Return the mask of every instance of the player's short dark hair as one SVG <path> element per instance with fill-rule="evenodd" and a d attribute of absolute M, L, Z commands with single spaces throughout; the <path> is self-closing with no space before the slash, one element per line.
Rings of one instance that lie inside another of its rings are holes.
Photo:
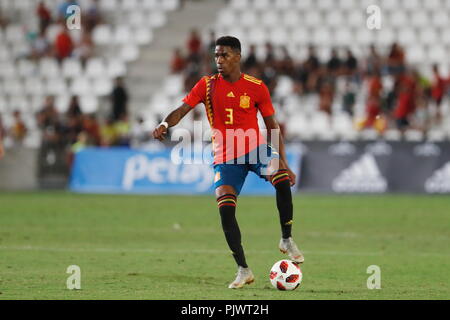
<path fill-rule="evenodd" d="M 236 37 L 230 36 L 223 36 L 219 38 L 218 38 L 215 43 L 216 46 L 228 46 L 237 51 L 240 53 L 241 51 L 241 45 L 240 41 Z"/>

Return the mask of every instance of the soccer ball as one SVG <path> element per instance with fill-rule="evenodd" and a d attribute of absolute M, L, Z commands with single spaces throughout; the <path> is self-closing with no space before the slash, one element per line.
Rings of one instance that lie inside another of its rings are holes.
<path fill-rule="evenodd" d="M 289 260 L 280 260 L 273 265 L 270 272 L 270 282 L 276 289 L 281 290 L 295 290 L 300 284 L 302 280 L 302 271 L 298 265 Z"/>

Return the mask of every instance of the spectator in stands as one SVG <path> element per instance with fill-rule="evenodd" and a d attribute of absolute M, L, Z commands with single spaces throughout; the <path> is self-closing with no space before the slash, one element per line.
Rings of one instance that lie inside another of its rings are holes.
<path fill-rule="evenodd" d="M 101 141 L 100 128 L 95 114 L 83 114 L 82 117 L 82 121 L 83 131 L 87 133 L 88 139 L 88 144 L 97 146 L 101 145 Z"/>
<path fill-rule="evenodd" d="M 318 86 L 317 87 L 318 81 L 320 68 L 321 64 L 315 50 L 315 48 L 313 45 L 309 45 L 308 50 L 308 56 L 306 60 L 303 65 L 303 69 L 302 72 L 304 72 L 305 82 L 305 88 L 307 93 L 312 92 L 317 92 Z"/>
<path fill-rule="evenodd" d="M 1 6 L 0 8 L 0 29 L 4 29 L 6 27 L 9 22 L 9 21 L 3 14 Z"/>
<path fill-rule="evenodd" d="M 85 10 L 82 22 L 84 22 L 84 26 L 85 26 L 84 32 L 91 34 L 92 30 L 99 24 L 103 21 L 103 19 L 99 5 L 99 1 L 97 0 L 92 0 L 88 8 Z"/>
<path fill-rule="evenodd" d="M 182 72 L 185 68 L 186 67 L 186 63 L 185 59 L 182 54 L 180 49 L 178 48 L 174 49 L 174 50 L 171 62 L 171 73 L 177 74 Z"/>
<path fill-rule="evenodd" d="M 342 101 L 343 111 L 347 112 L 352 118 L 354 114 L 354 108 L 356 100 L 356 94 L 355 92 L 353 83 L 347 78 L 345 83 L 345 87 L 344 92 L 342 97 Z"/>
<path fill-rule="evenodd" d="M 82 115 L 82 111 L 80 106 L 78 96 L 75 95 L 71 97 L 68 108 L 66 113 L 66 117 L 68 118 L 75 117 L 79 117 Z"/>
<path fill-rule="evenodd" d="M 431 88 L 431 98 L 434 103 L 436 107 L 436 114 L 435 121 L 438 125 L 441 121 L 442 116 L 441 113 L 441 104 L 445 94 L 446 90 L 446 81 L 441 75 L 437 64 L 434 64 L 432 68 L 433 70 L 433 80 Z"/>
<path fill-rule="evenodd" d="M 200 63 L 201 59 L 201 54 L 202 44 L 201 39 L 198 33 L 197 29 L 192 29 L 189 37 L 187 42 L 188 56 L 188 60 L 191 62 Z"/>
<path fill-rule="evenodd" d="M 70 35 L 67 29 L 68 28 L 63 27 L 60 32 L 56 37 L 54 45 L 55 53 L 55 57 L 60 61 L 68 57 L 70 57 L 74 48 L 74 44 Z"/>
<path fill-rule="evenodd" d="M 76 45 L 76 46 L 73 51 L 73 56 L 80 59 L 83 66 L 85 66 L 86 62 L 90 58 L 94 55 L 94 44 L 90 33 L 83 31 L 80 41 Z"/>
<path fill-rule="evenodd" d="M 334 89 L 332 85 L 329 81 L 325 81 L 321 86 L 319 93 L 319 107 L 320 111 L 324 112 L 329 115 L 331 115 L 332 111 L 332 107 L 334 96 Z"/>
<path fill-rule="evenodd" d="M 382 84 L 380 71 L 376 69 L 373 73 L 368 80 L 368 95 L 366 103 L 366 115 L 365 119 L 361 125 L 361 129 L 373 127 L 380 132 L 383 132 L 386 127 L 386 123 L 384 115 L 383 115 L 381 95 L 382 91 Z"/>
<path fill-rule="evenodd" d="M 35 38 L 31 40 L 31 51 L 29 57 L 30 59 L 37 60 L 50 55 L 51 51 L 51 47 L 49 42 L 46 37 L 44 32 L 40 32 Z"/>
<path fill-rule="evenodd" d="M 370 44 L 370 51 L 368 56 L 366 60 L 366 68 L 365 72 L 369 75 L 370 75 L 376 70 L 381 70 L 383 61 L 374 44 Z"/>
<path fill-rule="evenodd" d="M 79 132 L 75 140 L 71 145 L 68 153 L 67 156 L 68 167 L 70 168 L 72 166 L 75 154 L 79 152 L 88 146 L 88 135 L 86 132 L 82 131 L 80 132 Z"/>
<path fill-rule="evenodd" d="M 64 143 L 63 134 L 63 127 L 60 121 L 58 113 L 56 108 L 54 104 L 54 96 L 46 96 L 45 102 L 43 106 L 37 115 L 37 121 L 38 127 L 42 130 L 43 134 L 43 145 L 58 145 Z"/>
<path fill-rule="evenodd" d="M 256 54 L 256 49 L 255 45 L 251 44 L 249 48 L 249 52 L 243 64 L 244 70 L 246 72 L 251 69 L 258 66 L 259 65 L 258 60 Z"/>
<path fill-rule="evenodd" d="M 21 116 L 21 112 L 19 110 L 15 110 L 13 113 L 13 119 L 14 117 L 13 123 L 9 131 L 9 134 L 15 143 L 19 144 L 23 144 L 22 143 L 28 131 L 26 126 Z"/>
<path fill-rule="evenodd" d="M 278 63 L 278 69 L 280 73 L 292 77 L 294 73 L 294 63 L 293 59 L 289 53 L 289 52 L 286 46 L 282 46 L 281 49 L 281 53 L 282 55 Z"/>
<path fill-rule="evenodd" d="M 122 118 L 123 115 L 127 115 L 128 94 L 127 90 L 124 85 L 122 76 L 115 79 L 115 84 L 113 90 L 111 94 L 112 112 L 112 120 L 116 121 Z"/>
<path fill-rule="evenodd" d="M 114 120 L 112 117 L 108 117 L 105 121 L 100 127 L 101 146 L 106 147 L 113 146 L 116 142 L 117 135 L 116 134 L 116 129 L 114 124 Z"/>
<path fill-rule="evenodd" d="M 404 72 L 405 67 L 405 54 L 402 47 L 398 44 L 399 43 L 394 42 L 391 47 L 390 52 L 387 59 L 387 65 L 389 74 L 393 74 L 393 75 Z"/>
<path fill-rule="evenodd" d="M 119 146 L 129 146 L 130 144 L 130 127 L 127 116 L 126 114 L 123 114 L 119 120 L 114 123 L 114 129 L 116 136 L 116 142 L 115 144 Z"/>
<path fill-rule="evenodd" d="M 343 63 L 344 69 L 344 74 L 348 76 L 352 77 L 353 80 L 356 80 L 356 78 L 353 78 L 357 75 L 358 61 L 356 57 L 355 57 L 352 51 L 348 48 L 346 50 L 346 58 Z"/>
<path fill-rule="evenodd" d="M 340 74 L 342 63 L 341 59 L 339 57 L 338 52 L 336 48 L 332 48 L 331 51 L 331 56 L 328 62 L 327 63 L 327 71 L 331 73 L 332 75 L 337 76 Z"/>
<path fill-rule="evenodd" d="M 415 107 L 415 101 L 416 87 L 417 83 L 410 70 L 400 71 L 399 75 L 399 79 L 398 96 L 396 106 L 394 112 L 394 117 L 396 121 L 397 128 L 402 131 L 406 130 L 410 125 L 409 118 Z"/>
<path fill-rule="evenodd" d="M 39 33 L 44 34 L 46 33 L 47 27 L 51 24 L 52 20 L 51 14 L 49 9 L 46 6 L 44 1 L 40 1 L 36 9 L 36 14 L 39 20 Z"/>

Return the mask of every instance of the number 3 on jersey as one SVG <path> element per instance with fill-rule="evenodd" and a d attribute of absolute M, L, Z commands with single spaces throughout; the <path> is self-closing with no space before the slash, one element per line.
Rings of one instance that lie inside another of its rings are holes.
<path fill-rule="evenodd" d="M 231 108 L 225 108 L 225 111 L 228 113 L 226 114 L 227 120 L 226 119 L 225 124 L 233 124 L 233 109 Z"/>

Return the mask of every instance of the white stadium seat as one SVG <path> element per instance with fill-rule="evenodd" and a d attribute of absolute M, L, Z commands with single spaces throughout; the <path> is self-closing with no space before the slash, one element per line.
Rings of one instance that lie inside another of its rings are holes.
<path fill-rule="evenodd" d="M 41 78 L 35 77 L 29 77 L 25 78 L 24 88 L 24 92 L 27 94 L 32 95 L 41 96 L 45 94 L 45 90 L 43 82 Z"/>
<path fill-rule="evenodd" d="M 60 73 L 60 68 L 56 60 L 51 58 L 42 58 L 39 62 L 39 74 L 42 76 L 49 78 L 54 78 L 60 76 L 61 72 Z"/>
<path fill-rule="evenodd" d="M 104 62 L 102 59 L 97 57 L 98 58 L 90 58 L 86 63 L 85 75 L 91 78 L 98 77 L 99 77 L 105 74 L 106 66 L 105 68 Z"/>
<path fill-rule="evenodd" d="M 61 71 L 63 76 L 67 78 L 72 78 L 80 76 L 82 73 L 82 68 L 81 63 L 79 59 L 71 58 L 66 58 L 62 63 L 62 69 Z"/>
<path fill-rule="evenodd" d="M 103 24 L 95 27 L 93 31 L 92 37 L 95 44 L 100 45 L 106 45 L 111 43 L 113 38 L 113 36 L 112 29 L 110 25 Z"/>

